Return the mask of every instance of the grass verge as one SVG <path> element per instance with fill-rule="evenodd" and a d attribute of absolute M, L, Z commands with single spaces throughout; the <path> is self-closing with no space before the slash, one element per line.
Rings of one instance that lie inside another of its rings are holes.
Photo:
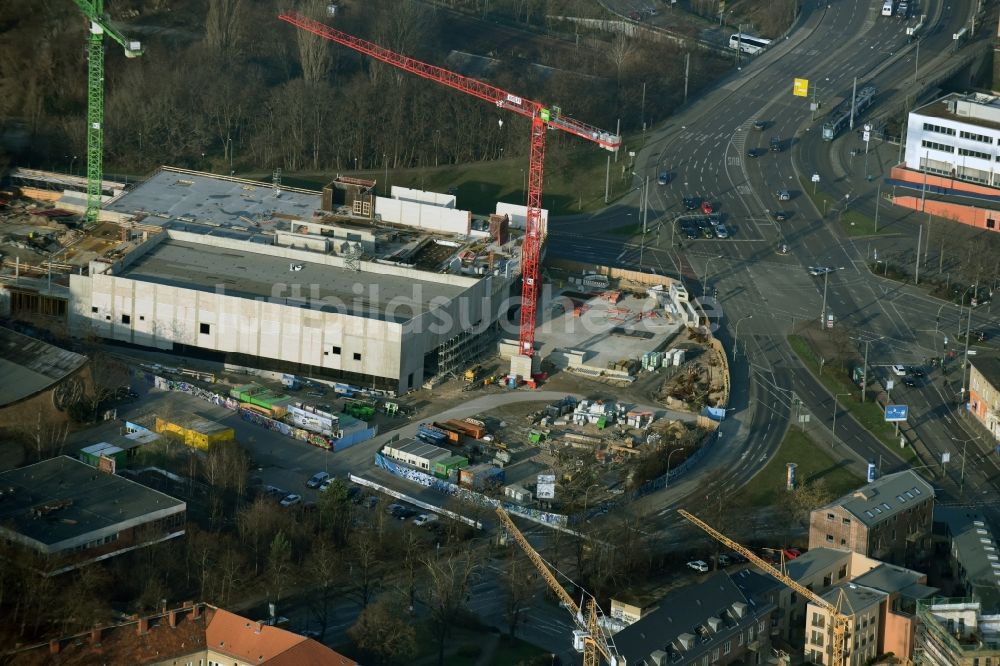
<path fill-rule="evenodd" d="M 793 425 L 786 434 L 778 450 L 768 463 L 739 494 L 735 502 L 740 506 L 748 505 L 756 507 L 773 506 L 785 491 L 786 464 L 792 462 L 797 464 L 797 476 L 799 483 L 805 485 L 823 479 L 833 496 L 840 496 L 864 484 L 864 479 L 847 468 L 848 461 L 837 461 L 820 448 L 808 435 Z"/>
<path fill-rule="evenodd" d="M 787 337 L 790 345 L 800 359 L 821 382 L 831 394 L 838 395 L 838 403 L 852 415 L 858 423 L 890 448 L 897 450 L 899 446 L 894 426 L 885 422 L 883 409 L 875 402 L 872 396 L 864 402 L 860 402 L 860 390 L 853 382 L 843 368 L 833 365 L 821 367 L 819 360 L 806 339 L 798 335 L 792 334 Z M 916 459 L 916 452 L 908 446 L 900 452 L 904 460 L 911 463 Z"/>
<path fill-rule="evenodd" d="M 823 217 L 830 213 L 836 212 L 840 224 L 848 236 L 869 236 L 876 235 L 886 230 L 876 231 L 874 219 L 859 211 L 849 208 L 843 212 L 842 207 L 845 202 L 830 195 L 823 191 L 816 189 L 816 185 L 808 181 L 804 178 L 800 178 L 800 185 L 804 193 L 809 197 L 813 204 Z"/>
<path fill-rule="evenodd" d="M 526 181 L 528 169 L 528 155 L 513 158 L 482 162 L 401 169 L 344 170 L 343 175 L 372 179 L 378 182 L 376 191 L 382 197 L 385 184 L 441 192 L 455 191 L 460 208 L 484 215 L 494 212 L 497 201 L 524 205 L 526 201 Z M 584 145 L 549 150 L 545 170 L 542 205 L 554 216 L 593 212 L 607 207 L 604 198 L 608 153 L 594 145 Z M 628 152 L 642 149 L 642 138 L 636 137 L 623 145 L 616 162 L 612 154 L 610 169 L 609 204 L 634 189 Z M 287 172 L 282 174 L 282 183 L 288 186 L 319 190 L 332 179 L 331 172 Z M 270 181 L 272 175 L 261 172 L 237 174 L 243 178 Z"/>

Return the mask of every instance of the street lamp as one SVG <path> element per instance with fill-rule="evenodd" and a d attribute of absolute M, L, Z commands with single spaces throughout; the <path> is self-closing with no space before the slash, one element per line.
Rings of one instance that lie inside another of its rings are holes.
<path fill-rule="evenodd" d="M 964 478 L 966 459 L 966 451 L 968 442 L 981 439 L 981 436 L 977 435 L 970 438 L 962 439 L 954 437 L 951 437 L 952 441 L 963 443 L 961 472 L 960 477 L 960 495 L 964 495 Z"/>
<path fill-rule="evenodd" d="M 838 394 L 834 394 L 834 405 L 833 416 L 832 433 L 835 438 L 836 436 L 836 424 L 838 408 L 839 408 L 838 401 L 838 397 L 849 397 L 853 394 L 849 393 L 840 393 Z"/>
<path fill-rule="evenodd" d="M 669 484 L 670 476 L 669 478 L 670 468 L 670 459 L 674 453 L 678 452 L 683 450 L 683 447 L 679 447 L 674 449 L 670 451 L 667 457 L 667 464 L 666 479 L 665 488 L 669 488 Z"/>
<path fill-rule="evenodd" d="M 227 152 L 229 153 L 229 157 L 231 176 L 234 172 L 233 165 L 233 154 L 232 141 L 231 137 L 227 137 Z"/>
<path fill-rule="evenodd" d="M 712 260 L 724 258 L 721 254 L 709 258 L 706 263 L 705 279 L 705 283 L 702 292 L 703 296 L 706 295 L 706 290 L 709 284 L 711 277 L 710 267 Z"/>
<path fill-rule="evenodd" d="M 734 337 L 733 358 L 734 363 L 737 355 L 738 345 L 738 335 L 739 325 L 742 321 L 753 318 L 753 314 L 749 314 L 740 318 L 736 323 L 734 327 Z"/>

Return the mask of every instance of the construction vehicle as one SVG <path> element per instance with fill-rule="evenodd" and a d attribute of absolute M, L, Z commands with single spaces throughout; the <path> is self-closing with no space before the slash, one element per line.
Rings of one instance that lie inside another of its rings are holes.
<path fill-rule="evenodd" d="M 598 621 L 600 610 L 595 599 L 589 595 L 586 601 L 586 616 L 580 606 L 558 581 L 545 561 L 534 549 L 517 526 L 499 503 L 496 507 L 496 513 L 502 526 L 526 554 L 548 585 L 560 600 L 560 605 L 569 609 L 578 628 L 574 633 L 575 644 L 577 637 L 582 644 L 584 657 L 583 666 L 600 666 L 601 662 L 599 655 L 603 657 L 605 662 L 611 666 L 618 666 L 620 659 L 610 635 L 606 636 Z"/>
<path fill-rule="evenodd" d="M 464 378 L 466 382 L 475 382 L 479 377 L 483 370 L 482 366 L 476 365 L 471 367 L 465 371 Z"/>
<path fill-rule="evenodd" d="M 126 57 L 133 58 L 142 55 L 141 44 L 137 41 L 128 40 L 111 25 L 104 13 L 103 0 L 74 0 L 89 22 L 88 66 L 87 151 L 87 198 L 86 221 L 87 226 L 93 226 L 98 222 L 102 199 L 103 175 L 103 127 L 104 105 L 104 50 L 103 37 L 106 33 L 116 42 L 123 47 Z"/>
<path fill-rule="evenodd" d="M 531 358 L 535 353 L 534 345 L 536 322 L 536 311 L 541 282 L 540 259 L 544 233 L 542 217 L 542 187 L 544 172 L 544 157 L 547 129 L 556 129 L 595 143 L 607 150 L 617 152 L 621 145 L 621 138 L 618 134 L 604 131 L 563 115 L 559 107 L 544 104 L 431 64 L 425 63 L 323 24 L 297 12 L 279 14 L 279 19 L 304 30 L 405 71 L 478 98 L 503 109 L 531 119 L 529 166 L 527 170 L 527 191 L 525 233 L 522 246 L 521 267 L 522 286 L 519 337 L 519 356 Z"/>
<path fill-rule="evenodd" d="M 677 513 L 704 531 L 731 550 L 747 558 L 750 562 L 812 603 L 830 613 L 832 620 L 831 632 L 827 635 L 831 649 L 831 666 L 850 666 L 850 659 L 845 657 L 845 648 L 851 617 L 840 611 L 845 598 L 842 591 L 837 603 L 833 604 L 794 580 L 749 549 L 718 531 L 686 510 L 679 509 Z"/>

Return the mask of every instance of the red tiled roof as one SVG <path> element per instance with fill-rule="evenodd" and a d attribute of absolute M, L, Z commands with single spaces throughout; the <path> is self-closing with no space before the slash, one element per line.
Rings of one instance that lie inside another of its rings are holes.
<path fill-rule="evenodd" d="M 127 664 L 138 666 L 191 656 L 196 658 L 208 649 L 252 664 L 271 666 L 358 666 L 356 662 L 341 655 L 318 642 L 279 628 L 264 625 L 207 604 L 198 604 L 199 617 L 193 618 L 193 608 L 189 607 L 175 611 L 176 627 L 169 627 L 169 614 L 102 628 L 97 641 L 90 632 L 58 640 L 58 653 L 52 653 L 48 642 L 2 655 L 4 663 L 13 666 L 88 666 L 94 664 Z M 148 629 L 140 635 L 138 629 L 142 621 L 147 622 Z"/>

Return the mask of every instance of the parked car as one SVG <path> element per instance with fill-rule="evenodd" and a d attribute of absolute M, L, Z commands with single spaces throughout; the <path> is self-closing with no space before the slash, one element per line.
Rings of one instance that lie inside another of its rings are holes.
<path fill-rule="evenodd" d="M 714 230 L 717 237 L 721 239 L 725 239 L 729 237 L 728 231 L 724 224 L 720 223 L 714 226 Z"/>
<path fill-rule="evenodd" d="M 696 571 L 703 572 L 709 572 L 709 567 L 707 563 L 701 560 L 695 560 L 687 562 L 686 566 Z"/>
<path fill-rule="evenodd" d="M 313 475 L 306 483 L 307 487 L 312 488 L 318 488 L 326 481 L 330 479 L 330 473 L 323 471 L 325 472 L 319 472 Z"/>
<path fill-rule="evenodd" d="M 714 209 L 711 203 L 704 199 L 701 203 L 701 209 L 704 214 L 708 215 L 713 213 Z"/>
<path fill-rule="evenodd" d="M 735 562 L 731 556 L 727 554 L 720 554 L 717 559 L 718 565 L 720 568 L 729 566 L 735 563 Z"/>
<path fill-rule="evenodd" d="M 905 367 L 901 365 L 893 365 L 889 368 L 894 374 L 900 377 L 905 377 L 907 373 Z"/>
<path fill-rule="evenodd" d="M 268 495 L 277 499 L 281 499 L 289 494 L 287 491 L 276 486 L 271 485 L 263 486 L 263 491 L 268 494 Z"/>
<path fill-rule="evenodd" d="M 415 518 L 413 522 L 415 526 L 422 526 L 438 520 L 437 514 L 430 513 L 430 514 L 424 513 L 426 514 L 421 514 Z"/>
<path fill-rule="evenodd" d="M 710 224 L 706 220 L 701 226 L 701 230 L 703 238 L 709 239 L 714 238 L 716 234 L 715 232 L 715 228 Z"/>
<path fill-rule="evenodd" d="M 683 200 L 684 207 L 688 210 L 697 210 L 701 203 L 701 199 L 698 197 L 685 197 Z"/>
<path fill-rule="evenodd" d="M 333 478 L 327 478 L 319 485 L 318 490 L 321 492 L 326 492 L 332 484 L 334 480 Z"/>
<path fill-rule="evenodd" d="M 289 494 L 280 501 L 281 506 L 286 507 L 290 507 L 301 503 L 302 499 L 300 495 L 294 494 Z"/>
<path fill-rule="evenodd" d="M 785 548 L 783 552 L 785 560 L 793 560 L 800 556 L 802 553 L 799 549 L 795 548 Z"/>

